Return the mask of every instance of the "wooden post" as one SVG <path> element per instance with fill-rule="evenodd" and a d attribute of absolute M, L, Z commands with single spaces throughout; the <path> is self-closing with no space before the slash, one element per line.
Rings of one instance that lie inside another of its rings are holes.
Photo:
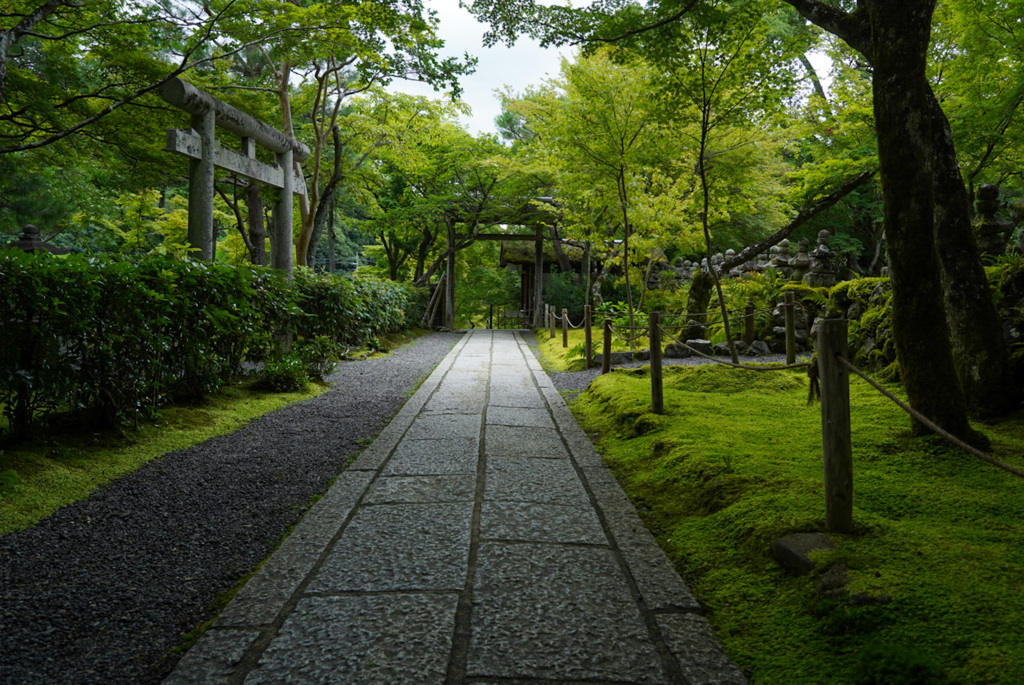
<path fill-rule="evenodd" d="M 786 363 L 790 365 L 794 364 L 796 359 L 795 324 L 795 296 L 793 292 L 786 292 L 784 295 L 784 304 L 786 347 Z"/>
<path fill-rule="evenodd" d="M 216 115 L 212 109 L 201 114 L 193 114 L 191 118 L 191 126 L 201 141 L 201 158 L 189 160 L 189 194 L 187 238 L 194 255 L 201 260 L 209 261 L 213 259 L 213 206 L 215 198 L 215 158 L 216 142 L 215 138 L 216 124 Z"/>
<path fill-rule="evenodd" d="M 650 363 L 651 375 L 652 410 L 656 414 L 664 414 L 661 337 L 660 312 L 650 312 L 649 318 Z"/>
<path fill-rule="evenodd" d="M 489 304 L 489 308 L 488 325 L 488 329 L 493 329 L 493 304 Z"/>
<path fill-rule="evenodd" d="M 821 386 L 821 406 L 825 487 L 825 508 L 826 528 L 829 532 L 848 533 L 853 530 L 852 504 L 853 480 L 848 369 L 836 359 L 847 354 L 847 321 L 843 319 L 823 319 L 820 324 L 817 336 L 818 350 L 818 367 Z"/>
<path fill-rule="evenodd" d="M 585 369 L 591 368 L 592 363 L 593 349 L 592 332 L 591 328 L 592 322 L 592 313 L 590 305 L 584 305 L 584 324 L 583 322 L 585 337 Z"/>
<path fill-rule="evenodd" d="M 554 339 L 555 335 L 555 316 L 553 306 L 547 305 L 548 309 L 548 313 L 549 339 Z"/>
<path fill-rule="evenodd" d="M 603 343 L 602 374 L 609 373 L 611 366 L 610 361 L 611 353 L 612 331 L 612 322 L 610 318 L 605 318 L 603 328 Z"/>
<path fill-rule="evenodd" d="M 562 344 L 563 348 L 568 348 L 568 320 L 567 309 L 563 307 L 562 312 Z"/>
<path fill-rule="evenodd" d="M 749 302 L 745 310 L 745 331 L 744 340 L 747 346 L 750 346 L 754 340 L 755 335 L 754 324 L 754 307 Z"/>

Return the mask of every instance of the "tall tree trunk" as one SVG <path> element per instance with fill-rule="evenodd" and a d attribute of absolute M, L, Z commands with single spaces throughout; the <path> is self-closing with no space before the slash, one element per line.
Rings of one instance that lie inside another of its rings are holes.
<path fill-rule="evenodd" d="M 971 218 L 971 203 L 958 164 L 949 122 L 932 92 L 930 99 L 934 158 L 935 229 L 948 322 L 951 330 L 954 356 L 960 380 L 970 411 L 983 416 L 1005 415 L 1016 407 L 1018 398 L 1012 381 L 1008 351 L 1003 341 L 1002 324 L 995 307 L 974 236 Z"/>
<path fill-rule="evenodd" d="M 890 251 L 890 267 L 893 285 L 893 336 L 907 394 L 913 407 L 947 430 L 965 439 L 974 437 L 967 419 L 966 403 L 953 362 L 950 333 L 945 314 L 935 238 L 933 163 L 930 107 L 931 93 L 925 73 L 934 0 L 906 0 L 896 3 L 879 0 L 864 1 L 869 13 L 874 70 L 873 94 L 886 232 Z M 914 419 L 911 426 L 917 434 L 927 430 Z"/>
<path fill-rule="evenodd" d="M 549 229 L 551 235 L 554 253 L 559 266 L 559 271 L 564 274 L 569 273 L 573 271 L 569 260 L 564 252 L 558 229 L 556 225 L 552 224 Z M 578 279 L 575 281 L 578 283 Z"/>
<path fill-rule="evenodd" d="M 248 212 L 247 219 L 249 238 L 250 260 L 254 265 L 265 266 L 267 262 L 264 203 L 260 191 L 260 187 L 252 181 L 247 188 L 247 202 Z"/>

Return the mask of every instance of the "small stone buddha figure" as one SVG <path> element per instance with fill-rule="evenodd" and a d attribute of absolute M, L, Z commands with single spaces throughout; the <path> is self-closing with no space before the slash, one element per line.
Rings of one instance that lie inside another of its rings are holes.
<path fill-rule="evenodd" d="M 810 258 L 808 255 L 808 242 L 807 238 L 801 238 L 798 242 L 796 257 L 790 260 L 790 264 L 792 269 L 791 281 L 802 281 L 803 277 L 807 272 L 810 265 Z"/>
<path fill-rule="evenodd" d="M 974 231 L 980 255 L 997 256 L 1005 253 L 1014 227 L 1013 222 L 998 218 L 996 214 L 1000 207 L 999 195 L 1000 190 L 998 185 L 985 183 L 977 189 L 975 207 L 978 213 L 974 223 Z"/>
<path fill-rule="evenodd" d="M 772 266 L 786 277 L 788 277 L 792 274 L 790 244 L 789 239 L 783 239 L 776 247 L 771 262 Z"/>
<path fill-rule="evenodd" d="M 834 254 L 830 247 L 830 233 L 823 229 L 818 233 L 818 245 L 810 254 L 811 261 L 808 272 L 803 277 L 803 282 L 812 287 L 830 287 L 836 284 L 837 280 L 833 262 Z"/>

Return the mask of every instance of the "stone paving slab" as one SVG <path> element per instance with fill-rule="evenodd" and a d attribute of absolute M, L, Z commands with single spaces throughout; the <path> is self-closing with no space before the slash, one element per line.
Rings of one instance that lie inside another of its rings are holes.
<path fill-rule="evenodd" d="M 208 685 L 226 684 L 235 672 L 247 651 L 258 638 L 260 633 L 254 630 L 237 631 L 212 629 L 205 634 L 180 660 L 173 673 L 163 681 L 164 685 L 194 685 L 199 682 Z"/>
<path fill-rule="evenodd" d="M 536 408 L 545 408 L 544 398 L 534 389 L 530 388 L 521 389 L 497 387 L 491 386 L 489 406 Z"/>
<path fill-rule="evenodd" d="M 407 439 L 398 444 L 393 455 L 381 473 L 386 476 L 399 475 L 435 475 L 476 474 L 479 457 L 479 437 L 471 438 L 448 438 L 437 440 L 419 440 Z"/>
<path fill-rule="evenodd" d="M 527 427 L 549 429 L 554 430 L 555 427 L 550 414 L 546 408 L 526 408 L 493 406 L 488 409 L 487 416 L 487 425 L 514 427 Z"/>
<path fill-rule="evenodd" d="M 470 523 L 473 507 L 472 501 L 448 504 L 410 504 L 369 506 L 360 509 L 306 589 L 309 593 L 370 592 L 425 590 L 463 590 L 466 580 L 470 540 Z"/>
<path fill-rule="evenodd" d="M 482 503 L 480 537 L 485 540 L 589 544 L 596 545 L 608 545 L 608 540 L 592 506 L 567 506 L 524 502 L 486 501 Z"/>
<path fill-rule="evenodd" d="M 702 616 L 691 614 L 665 614 L 658 616 L 658 624 L 670 648 L 679 660 L 683 673 L 690 685 L 742 685 L 747 682 L 742 673 L 725 653 L 707 621 Z"/>
<path fill-rule="evenodd" d="M 244 682 L 249 685 L 290 683 L 295 684 L 343 683 L 353 685 L 392 685 L 403 683 L 428 685 L 444 683 L 451 649 L 452 631 L 458 596 L 454 594 L 424 595 L 413 594 L 309 598 L 302 600 L 282 627 L 277 638 L 262 656 L 258 666 Z"/>
<path fill-rule="evenodd" d="M 511 457 L 503 459 L 488 460 L 484 500 L 497 500 L 580 506 L 590 505 L 587 493 L 568 460 Z"/>
<path fill-rule="evenodd" d="M 491 410 L 489 410 L 485 442 L 485 452 L 488 458 L 518 457 L 531 458 L 548 458 L 559 459 L 568 458 L 569 454 L 565 447 L 557 430 L 551 429 L 493 425 L 489 422 Z"/>
<path fill-rule="evenodd" d="M 234 626 L 238 627 L 266 625 L 272 623 L 320 558 L 324 548 L 321 544 L 296 541 L 291 536 L 264 564 L 254 576 L 239 592 L 234 599 L 215 621 L 218 627 Z"/>
<path fill-rule="evenodd" d="M 547 678 L 555 681 L 597 679 L 645 683 L 668 683 L 642 618 L 621 576 L 621 571 L 610 549 L 524 544 L 481 543 L 474 592 L 474 605 L 468 675 L 513 678 Z"/>
<path fill-rule="evenodd" d="M 475 475 L 467 474 L 453 475 L 407 476 L 395 476 L 379 478 L 368 491 L 364 499 L 364 504 L 373 505 L 387 504 L 420 503 L 473 502 L 475 497 Z"/>
<path fill-rule="evenodd" d="M 318 544 L 323 548 L 333 539 L 344 523 L 373 478 L 373 473 L 349 470 L 339 476 L 331 487 L 306 514 L 289 536 L 288 541 Z"/>
<path fill-rule="evenodd" d="M 405 438 L 412 439 L 474 438 L 480 435 L 482 416 L 478 413 L 475 414 L 421 414 L 406 433 Z"/>

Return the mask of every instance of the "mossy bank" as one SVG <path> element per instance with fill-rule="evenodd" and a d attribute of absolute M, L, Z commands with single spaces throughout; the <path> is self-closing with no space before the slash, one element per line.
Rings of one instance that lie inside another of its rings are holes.
<path fill-rule="evenodd" d="M 860 380 L 852 382 L 855 534 L 831 536 L 836 549 L 816 554 L 817 571 L 802 577 L 788 576 L 771 557 L 771 541 L 790 532 L 824 530 L 824 503 L 819 406 L 808 406 L 807 378 L 798 372 L 753 373 L 716 366 L 665 368 L 665 416 L 651 414 L 648 369 L 621 371 L 597 378 L 573 407 L 648 525 L 701 600 L 727 650 L 755 683 L 1024 683 L 1024 482 L 930 438 L 910 438 L 907 419 L 896 406 Z M 1020 416 L 983 428 L 992 441 L 995 454 L 1020 467 L 1024 461 L 1024 420 Z M 841 560 L 848 566 L 846 586 L 819 589 L 824 571 Z"/>

